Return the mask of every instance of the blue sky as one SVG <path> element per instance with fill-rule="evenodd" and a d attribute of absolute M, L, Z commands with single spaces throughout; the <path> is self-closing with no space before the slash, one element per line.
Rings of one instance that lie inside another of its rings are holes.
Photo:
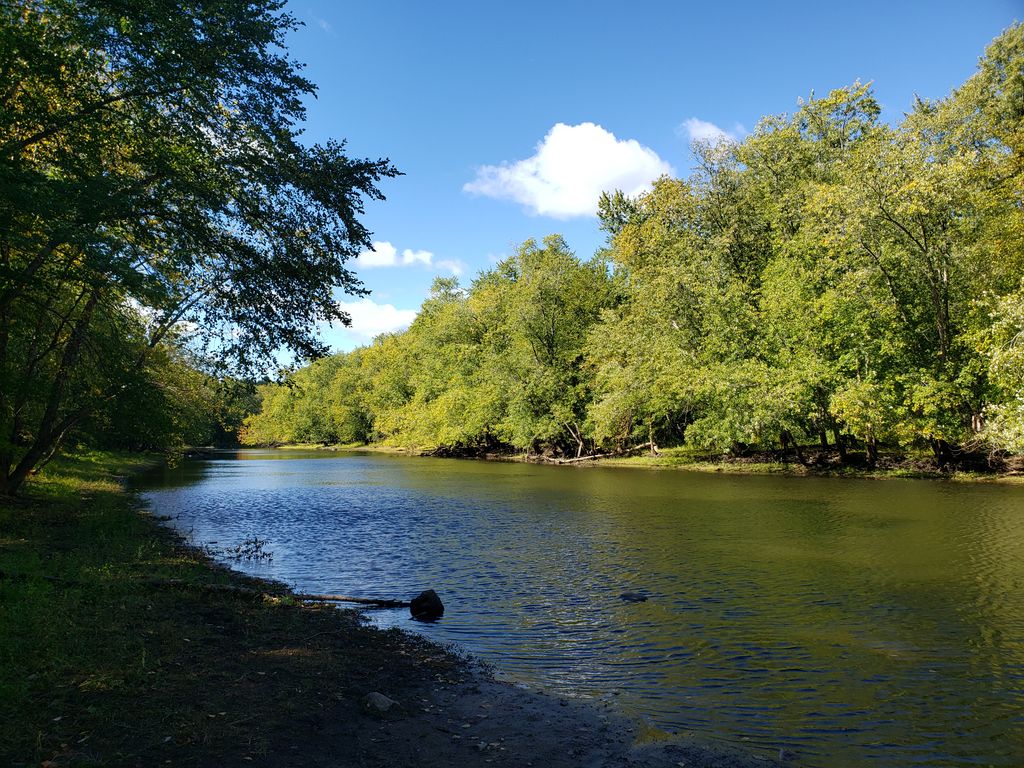
<path fill-rule="evenodd" d="M 353 330 L 325 329 L 324 338 L 338 351 L 369 342 L 374 334 L 408 325 L 436 276 L 458 274 L 464 285 L 526 240 L 560 232 L 579 257 L 589 257 L 605 240 L 592 213 L 602 187 L 637 192 L 661 173 L 687 176 L 691 166 L 690 139 L 720 132 L 740 137 L 764 115 L 793 111 L 799 97 L 871 80 L 885 120 L 897 123 L 916 95 L 942 98 L 971 75 L 988 42 L 1024 14 L 1022 0 L 976 0 L 972 2 L 744 3 L 628 2 L 454 2 L 293 0 L 287 7 L 305 26 L 289 38 L 289 50 L 318 88 L 318 97 L 308 103 L 307 140 L 346 139 L 352 156 L 390 158 L 405 175 L 382 184 L 387 201 L 368 204 L 364 222 L 374 233 L 377 250 L 351 264 L 373 295 L 361 301 L 339 296 L 354 317 Z"/>

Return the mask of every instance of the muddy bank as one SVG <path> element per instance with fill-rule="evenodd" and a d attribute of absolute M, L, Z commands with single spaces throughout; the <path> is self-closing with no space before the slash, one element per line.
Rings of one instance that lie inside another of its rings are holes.
<path fill-rule="evenodd" d="M 190 735 L 129 758 L 125 764 L 143 765 L 160 762 L 201 766 L 247 765 L 392 767 L 507 766 L 558 768 L 574 766 L 650 766 L 654 768 L 750 768 L 791 763 L 790 756 L 756 752 L 656 731 L 622 715 L 611 704 L 554 697 L 509 680 L 458 652 L 401 629 L 381 630 L 367 623 L 359 611 L 330 606 L 292 604 L 283 585 L 248 578 L 211 562 L 210 571 L 247 590 L 262 589 L 266 596 L 255 603 L 222 598 L 206 592 L 191 596 L 190 620 L 180 628 L 194 636 L 182 662 L 195 676 L 191 694 L 210 722 L 201 741 Z M 371 704 L 376 693 L 390 699 L 385 712 Z M 239 625 L 239 610 L 248 620 Z"/>
<path fill-rule="evenodd" d="M 363 724 L 359 729 L 342 729 L 338 741 L 348 741 L 356 748 L 357 765 L 376 766 L 557 766 L 640 766 L 742 768 L 790 763 L 788 756 L 757 754 L 730 747 L 649 731 L 618 713 L 611 706 L 557 698 L 494 679 L 480 670 L 470 670 L 462 682 L 406 691 L 412 698 L 394 715 Z"/>

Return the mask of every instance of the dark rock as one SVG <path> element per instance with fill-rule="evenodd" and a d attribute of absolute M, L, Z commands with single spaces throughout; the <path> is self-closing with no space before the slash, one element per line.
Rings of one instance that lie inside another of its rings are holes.
<path fill-rule="evenodd" d="M 398 705 L 398 702 L 378 692 L 371 692 L 364 697 L 362 701 L 362 708 L 368 713 L 380 717 L 385 715 Z"/>
<path fill-rule="evenodd" d="M 410 605 L 410 612 L 413 619 L 424 621 L 433 621 L 443 616 L 444 610 L 444 606 L 440 598 L 434 590 L 427 590 L 411 600 Z"/>
<path fill-rule="evenodd" d="M 627 602 L 644 602 L 648 600 L 648 597 L 644 594 L 636 592 L 625 592 L 620 595 L 620 599 Z"/>

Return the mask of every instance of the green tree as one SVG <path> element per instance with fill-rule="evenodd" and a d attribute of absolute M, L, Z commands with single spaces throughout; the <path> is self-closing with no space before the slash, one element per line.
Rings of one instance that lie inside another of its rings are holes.
<path fill-rule="evenodd" d="M 297 24 L 278 0 L 243 3 L 203 0 L 184 7 L 166 0 L 146 0 L 128 5 L 110 0 L 49 0 L 0 5 L 0 72 L 4 73 L 0 105 L 0 201 L 0 493 L 15 493 L 30 470 L 100 405 L 119 396 L 120 382 L 147 365 L 168 333 L 190 329 L 191 342 L 245 368 L 266 365 L 280 347 L 309 358 L 325 351 L 312 330 L 318 321 L 349 321 L 334 299 L 334 289 L 363 292 L 344 262 L 369 244 L 369 234 L 358 220 L 364 198 L 381 198 L 376 182 L 397 172 L 386 160 L 351 160 L 338 142 L 309 146 L 299 140 L 304 99 L 315 91 L 283 49 L 284 38 Z M 122 346 L 117 326 L 128 324 L 140 329 Z"/>
<path fill-rule="evenodd" d="M 373 415 L 370 409 L 368 399 L 370 385 L 365 362 L 365 350 L 358 349 L 346 354 L 338 356 L 334 375 L 329 384 L 328 405 L 335 438 L 339 443 L 369 443 L 373 436 Z"/>
<path fill-rule="evenodd" d="M 588 333 L 615 296 L 604 260 L 578 261 L 560 236 L 552 235 L 539 244 L 531 240 L 521 245 L 517 253 L 474 282 L 473 293 L 487 293 L 495 310 L 493 319 L 485 322 L 491 352 L 487 371 L 492 387 L 496 382 L 506 393 L 505 417 L 500 428 L 514 446 L 531 451 L 550 449 L 579 456 L 586 449 L 591 431 L 587 411 L 592 389 L 592 376 L 583 361 Z"/>
<path fill-rule="evenodd" d="M 831 215 L 823 218 L 835 239 L 867 278 L 858 297 L 862 312 L 876 312 L 887 321 L 875 339 L 862 381 L 886 381 L 884 388 L 892 392 L 901 432 L 930 443 L 940 464 L 950 461 L 958 446 L 975 441 L 983 428 L 985 408 L 993 396 L 987 360 L 975 341 L 990 321 L 991 298 L 1014 291 L 1022 271 L 1020 156 L 1021 107 L 1011 97 L 1019 91 L 1024 59 L 1024 30 L 1016 25 L 995 41 L 976 75 L 944 101 L 918 103 L 899 129 L 878 129 L 850 155 Z M 863 398 L 849 397 L 844 407 L 848 420 L 859 418 L 846 407 Z"/>
<path fill-rule="evenodd" d="M 82 441 L 127 450 L 170 450 L 199 445 L 209 445 L 216 440 L 220 403 L 220 385 L 215 379 L 205 374 L 185 355 L 173 346 L 162 345 L 153 351 L 146 367 L 133 370 L 133 376 L 119 381 L 121 389 L 116 399 L 103 402 L 89 417 L 80 436 Z"/>
<path fill-rule="evenodd" d="M 986 410 L 985 436 L 993 448 L 1017 454 L 1024 454 L 1024 284 L 1020 290 L 1000 298 L 993 312 L 993 324 L 983 340 L 982 348 L 987 350 L 989 361 L 989 374 L 998 394 Z"/>
<path fill-rule="evenodd" d="M 472 451 L 504 446 L 559 455 L 577 455 L 600 448 L 681 443 L 717 450 L 780 445 L 803 460 L 799 443 L 814 440 L 848 460 L 847 448 L 856 444 L 873 464 L 882 446 L 931 447 L 940 465 L 984 443 L 999 450 L 1021 450 L 1024 419 L 1021 401 L 1021 283 L 1024 271 L 1024 28 L 1017 24 L 992 43 L 976 74 L 945 100 L 918 103 L 898 126 L 883 125 L 870 87 L 859 83 L 802 101 L 795 113 L 765 118 L 744 141 L 697 146 L 698 170 L 687 180 L 660 178 L 649 192 L 632 200 L 619 192 L 602 195 L 598 211 L 609 242 L 589 263 L 578 260 L 558 237 L 524 243 L 515 255 L 478 277 L 465 291 L 453 280 L 439 280 L 409 331 L 380 338 L 334 380 L 335 419 L 352 417 L 376 437 L 406 446 Z M 265 406 L 293 420 L 303 407 L 299 399 L 286 408 L 268 397 Z"/>
<path fill-rule="evenodd" d="M 271 446 L 296 442 L 300 439 L 295 424 L 296 398 L 296 391 L 285 383 L 267 383 L 257 386 L 257 398 L 259 402 L 259 410 L 244 419 L 239 436 L 242 445 L 254 445 Z"/>

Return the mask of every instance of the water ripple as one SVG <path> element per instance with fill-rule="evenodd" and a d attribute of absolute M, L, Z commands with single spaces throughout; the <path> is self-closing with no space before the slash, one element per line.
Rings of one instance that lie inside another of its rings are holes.
<path fill-rule="evenodd" d="M 795 752 L 803 765 L 1018 766 L 1024 764 L 1024 599 L 1024 488 L 903 481 L 874 482 L 637 472 L 611 469 L 572 470 L 518 465 L 317 453 L 245 452 L 210 461 L 190 462 L 151 481 L 146 492 L 152 506 L 198 543 L 234 544 L 253 534 L 267 540 L 273 561 L 242 565 L 257 575 L 277 578 L 303 590 L 405 598 L 426 587 L 437 589 L 447 603 L 446 617 L 435 625 L 415 625 L 400 611 L 373 612 L 376 622 L 419 630 L 440 641 L 457 642 L 516 677 L 567 695 L 606 697 L 667 731 L 701 731 L 715 738 Z M 646 603 L 625 603 L 618 596 L 631 590 L 649 595 Z"/>

